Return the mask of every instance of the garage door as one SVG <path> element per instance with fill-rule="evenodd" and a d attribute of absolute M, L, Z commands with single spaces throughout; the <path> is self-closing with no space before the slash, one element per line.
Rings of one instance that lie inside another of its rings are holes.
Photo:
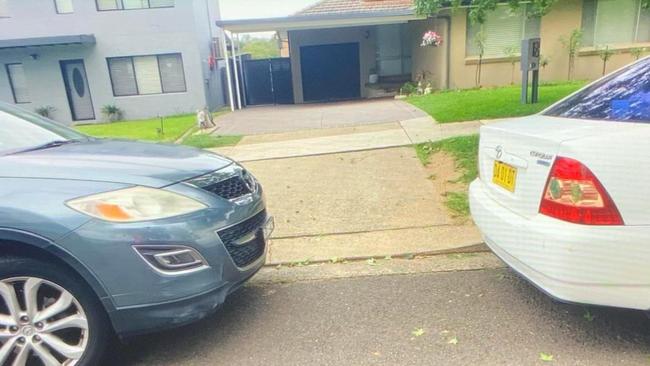
<path fill-rule="evenodd" d="M 317 102 L 356 99 L 360 98 L 360 74 L 359 43 L 354 43 L 311 46 L 301 47 L 301 67 L 304 102 Z"/>

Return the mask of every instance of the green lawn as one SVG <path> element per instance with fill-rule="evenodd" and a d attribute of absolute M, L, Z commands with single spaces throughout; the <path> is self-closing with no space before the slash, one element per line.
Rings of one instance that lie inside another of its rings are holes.
<path fill-rule="evenodd" d="M 163 134 L 158 133 L 161 126 L 160 118 L 141 120 L 123 121 L 111 123 L 87 125 L 80 125 L 75 127 L 81 132 L 95 137 L 120 138 L 153 141 L 159 141 L 172 142 L 178 139 L 187 131 L 196 125 L 196 116 L 193 114 L 165 117 L 163 118 Z"/>
<path fill-rule="evenodd" d="M 465 186 L 477 178 L 478 174 L 478 167 L 477 163 L 478 155 L 479 135 L 470 135 L 472 136 L 456 137 L 436 142 L 432 142 L 415 145 L 416 152 L 418 157 L 424 165 L 429 164 L 432 155 L 438 152 L 443 151 L 448 153 L 455 159 L 457 168 L 461 175 L 457 182 L 461 183 Z M 460 192 L 445 192 L 445 204 L 453 213 L 459 216 L 465 217 L 469 215 L 469 206 L 468 197 L 466 191 Z"/>
<path fill-rule="evenodd" d="M 580 82 L 541 85 L 540 90 L 540 104 L 520 104 L 520 94 L 521 90 L 519 86 L 513 86 L 452 91 L 443 91 L 423 96 L 414 96 L 407 98 L 407 101 L 429 114 L 439 122 L 444 123 L 522 116 L 533 114 L 539 112 L 559 100 L 583 87 L 586 82 Z"/>
<path fill-rule="evenodd" d="M 243 136 L 237 135 L 218 136 L 202 134 L 196 135 L 191 135 L 187 137 L 183 140 L 182 144 L 199 148 L 203 149 L 210 148 L 214 148 L 227 146 L 231 146 L 235 145 L 240 142 Z"/>

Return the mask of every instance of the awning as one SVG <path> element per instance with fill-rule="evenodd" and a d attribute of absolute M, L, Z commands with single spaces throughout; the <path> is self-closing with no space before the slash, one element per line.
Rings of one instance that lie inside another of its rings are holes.
<path fill-rule="evenodd" d="M 0 40 L 0 50 L 8 49 L 32 47 L 54 46 L 67 45 L 92 45 L 96 43 L 95 35 L 90 34 L 83 35 L 50 36 L 46 37 L 25 38 L 17 39 L 8 39 Z"/>
<path fill-rule="evenodd" d="M 234 33 L 248 33 L 308 29 L 318 29 L 361 26 L 386 24 L 405 23 L 412 20 L 425 19 L 426 17 L 418 16 L 411 10 L 400 10 L 398 11 L 368 12 L 345 13 L 337 14 L 336 13 L 328 14 L 294 16 L 275 18 L 251 19 L 216 21 L 217 26 Z"/>

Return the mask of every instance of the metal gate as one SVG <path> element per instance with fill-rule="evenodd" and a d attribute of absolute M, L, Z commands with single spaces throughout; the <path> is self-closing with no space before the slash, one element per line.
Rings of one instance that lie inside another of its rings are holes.
<path fill-rule="evenodd" d="M 273 59 L 247 60 L 243 61 L 246 100 L 248 105 L 289 104 L 294 104 L 291 65 L 290 58 L 271 58 Z"/>

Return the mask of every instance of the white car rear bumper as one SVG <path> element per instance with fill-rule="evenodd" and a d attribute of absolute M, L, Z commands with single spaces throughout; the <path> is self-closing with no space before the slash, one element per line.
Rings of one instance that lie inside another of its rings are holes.
<path fill-rule="evenodd" d="M 590 304 L 644 310 L 650 309 L 650 226 L 596 227 L 570 224 L 541 215 L 529 219 L 517 214 L 501 205 L 490 196 L 483 182 L 477 180 L 470 185 L 470 205 L 473 218 L 483 234 L 486 244 L 508 265 L 551 296 L 563 301 L 584 304 Z"/>

